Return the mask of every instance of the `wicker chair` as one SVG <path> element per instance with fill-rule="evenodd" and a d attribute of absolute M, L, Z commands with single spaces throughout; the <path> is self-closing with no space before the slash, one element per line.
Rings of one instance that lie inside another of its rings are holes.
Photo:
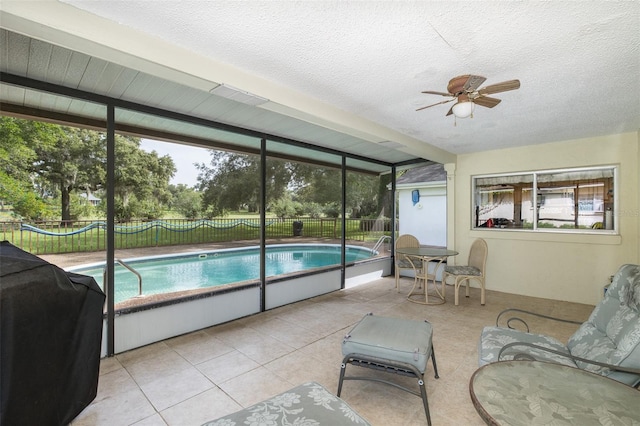
<path fill-rule="evenodd" d="M 422 268 L 422 262 L 414 259 L 413 262 L 408 259 L 407 256 L 394 252 L 395 258 L 395 280 L 396 290 L 399 291 L 399 285 L 400 271 L 403 269 L 414 271 L 414 268 Z M 395 244 L 396 251 L 399 248 L 416 248 L 420 246 L 419 240 L 414 236 L 410 234 L 403 234 L 398 237 Z"/>
<path fill-rule="evenodd" d="M 481 288 L 481 305 L 485 305 L 485 274 L 486 260 L 488 252 L 487 244 L 485 240 L 479 238 L 474 241 L 471 247 L 467 265 L 447 265 L 444 270 L 443 281 L 446 283 L 448 277 L 451 276 L 455 277 L 454 285 L 455 287 L 455 306 L 459 303 L 459 288 L 464 282 L 466 285 L 466 297 L 469 297 L 469 281 L 473 279 L 477 280 L 480 284 Z"/>

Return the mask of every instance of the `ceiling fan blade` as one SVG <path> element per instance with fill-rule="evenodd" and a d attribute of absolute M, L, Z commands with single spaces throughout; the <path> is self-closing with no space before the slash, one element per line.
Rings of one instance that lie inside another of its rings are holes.
<path fill-rule="evenodd" d="M 427 106 L 421 107 L 415 110 L 417 111 L 432 107 L 438 105 L 450 102 L 454 100 L 456 98 L 444 101 L 443 101 L 433 104 Z"/>
<path fill-rule="evenodd" d="M 477 105 L 479 105 L 485 107 L 492 108 L 499 104 L 501 101 L 500 99 L 483 96 L 473 99 L 473 102 Z"/>
<path fill-rule="evenodd" d="M 447 113 L 446 116 L 452 115 L 453 113 L 453 106 L 452 106 Z"/>
<path fill-rule="evenodd" d="M 513 90 L 520 88 L 520 80 L 512 80 L 487 86 L 477 91 L 479 95 L 491 94 Z"/>
<path fill-rule="evenodd" d="M 439 95 L 446 96 L 454 96 L 450 93 L 447 93 L 435 91 L 423 91 L 420 93 L 429 94 Z"/>
<path fill-rule="evenodd" d="M 477 90 L 478 88 L 486 79 L 485 77 L 474 75 L 470 75 L 463 87 L 463 91 L 466 92 L 473 92 Z"/>

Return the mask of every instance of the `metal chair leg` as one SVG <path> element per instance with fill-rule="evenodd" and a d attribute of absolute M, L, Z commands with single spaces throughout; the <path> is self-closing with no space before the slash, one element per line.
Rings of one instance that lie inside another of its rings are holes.
<path fill-rule="evenodd" d="M 341 370 L 340 374 L 339 383 L 337 391 L 337 396 L 340 397 L 342 387 L 345 373 L 346 369 L 346 364 L 344 361 L 341 365 Z"/>
<path fill-rule="evenodd" d="M 432 344 L 431 352 L 431 356 L 432 362 L 434 368 L 435 378 L 437 379 L 439 378 L 436 361 L 434 349 Z"/>
<path fill-rule="evenodd" d="M 431 426 L 431 422 L 430 413 L 426 391 L 424 381 L 423 379 L 419 379 L 418 383 L 420 388 L 422 398 L 428 425 Z"/>

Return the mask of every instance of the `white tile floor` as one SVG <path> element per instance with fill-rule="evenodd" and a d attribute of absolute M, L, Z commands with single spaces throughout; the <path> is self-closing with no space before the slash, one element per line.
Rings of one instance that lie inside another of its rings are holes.
<path fill-rule="evenodd" d="M 341 342 L 346 332 L 369 311 L 379 315 L 429 320 L 434 326 L 433 341 L 440 378 L 434 379 L 431 361 L 425 375 L 433 425 L 483 425 L 472 405 L 468 389 L 469 378 L 477 368 L 477 341 L 483 326 L 494 324 L 497 313 L 510 306 L 581 320 L 586 319 L 593 306 L 546 300 L 488 291 L 486 307 L 479 304 L 479 290 L 472 289 L 470 298 L 461 297 L 460 306 L 453 306 L 453 289 L 447 285 L 447 304 L 426 306 L 408 302 L 405 296 L 413 280 L 403 279 L 400 293 L 396 292 L 393 279 L 385 278 L 368 284 L 322 296 L 157 343 L 102 360 L 97 398 L 72 422 L 72 426 L 91 425 L 197 425 L 243 408 L 305 382 L 314 380 L 336 393 L 342 357 Z M 421 399 L 387 385 L 364 381 L 346 381 L 340 396 L 373 425 L 424 425 L 426 421 Z M 552 335 L 565 342 L 576 326 L 539 321 L 534 324 L 535 331 Z M 408 386 L 415 386 L 415 380 L 387 374 L 388 379 L 398 380 Z M 357 367 L 362 374 L 382 374 Z"/>

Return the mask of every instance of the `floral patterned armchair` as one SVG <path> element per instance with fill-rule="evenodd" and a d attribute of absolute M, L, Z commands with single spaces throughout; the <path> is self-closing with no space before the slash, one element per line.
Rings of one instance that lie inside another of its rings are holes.
<path fill-rule="evenodd" d="M 497 318 L 495 327 L 485 327 L 482 332 L 479 344 L 479 365 L 498 361 L 514 359 L 530 359 L 560 363 L 580 368 L 609 377 L 634 387 L 640 387 L 640 265 L 625 264 L 618 270 L 604 298 L 595 308 L 586 322 L 582 323 L 554 318 L 517 309 L 509 309 L 500 313 Z M 519 318 L 511 318 L 506 321 L 507 328 L 498 326 L 501 317 L 508 312 L 519 312 L 559 321 L 581 324 L 565 345 L 561 342 L 549 336 L 531 333 L 525 321 Z M 516 322 L 520 323 L 526 327 L 526 331 L 515 330 L 511 325 Z"/>

